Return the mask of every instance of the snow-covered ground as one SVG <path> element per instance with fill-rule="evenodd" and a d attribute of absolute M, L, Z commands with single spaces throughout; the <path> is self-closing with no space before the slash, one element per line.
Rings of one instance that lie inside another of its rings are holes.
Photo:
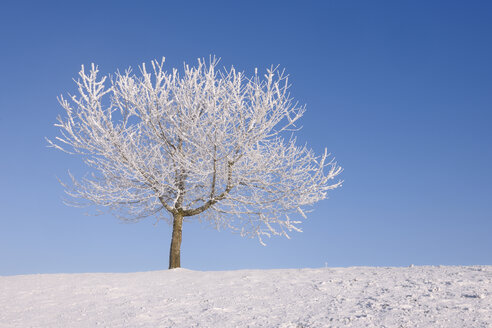
<path fill-rule="evenodd" d="M 0 277 L 0 327 L 241 327 L 492 327 L 492 266 L 455 267 L 441 266 L 386 268 L 365 267 L 275 270 L 249 270 L 214 272 L 202 272 L 183 269 L 125 274 L 49 274 Z"/>

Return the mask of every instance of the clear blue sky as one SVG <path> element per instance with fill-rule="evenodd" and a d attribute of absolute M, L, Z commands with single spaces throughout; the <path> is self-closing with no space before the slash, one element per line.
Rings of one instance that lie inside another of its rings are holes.
<path fill-rule="evenodd" d="M 248 72 L 280 63 L 291 75 L 293 97 L 308 105 L 299 138 L 321 153 L 326 146 L 344 168 L 344 186 L 318 205 L 303 226 L 304 232 L 294 234 L 291 240 L 276 238 L 267 241 L 268 247 L 227 232 L 218 232 L 194 222 L 183 226 L 182 266 L 198 270 L 221 270 L 247 268 L 289 268 L 362 265 L 378 266 L 492 264 L 492 2 L 488 1 L 340 1 L 34 1 L 3 1 L 0 12 L 0 186 L 0 275 L 61 272 L 122 272 L 167 269 L 171 229 L 163 222 L 154 227 L 152 218 L 137 224 L 122 224 L 110 215 L 86 216 L 83 210 L 62 205 L 63 190 L 55 176 L 65 179 L 67 170 L 84 173 L 80 160 L 46 147 L 45 136 L 56 136 L 55 117 L 63 112 L 55 97 L 74 89 L 72 81 L 82 64 L 97 63 L 105 74 L 165 56 L 169 68 L 214 54 L 222 58 L 222 63 Z"/>

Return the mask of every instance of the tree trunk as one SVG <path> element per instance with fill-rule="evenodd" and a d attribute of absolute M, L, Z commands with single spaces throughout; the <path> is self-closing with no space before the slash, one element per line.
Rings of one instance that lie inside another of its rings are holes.
<path fill-rule="evenodd" d="M 169 265 L 169 269 L 178 268 L 180 267 L 180 249 L 182 238 L 182 233 L 183 217 L 182 213 L 178 213 L 173 215 L 173 229 L 170 250 Z"/>

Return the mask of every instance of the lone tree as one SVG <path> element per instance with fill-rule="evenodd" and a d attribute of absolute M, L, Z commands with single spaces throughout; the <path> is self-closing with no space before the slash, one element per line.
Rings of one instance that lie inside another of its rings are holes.
<path fill-rule="evenodd" d="M 81 155 L 93 173 L 79 180 L 70 174 L 72 184 L 63 184 L 67 193 L 81 204 L 107 207 L 122 220 L 135 221 L 151 216 L 166 220 L 173 226 L 168 268 L 179 268 L 183 220 L 194 217 L 207 221 L 217 228 L 229 228 L 245 236 L 257 236 L 262 244 L 262 236 L 284 235 L 293 230 L 300 231 L 298 217 L 305 217 L 305 208 L 326 197 L 328 190 L 338 188 L 342 182 L 332 181 L 342 170 L 326 153 L 320 157 L 305 146 L 297 146 L 293 134 L 299 128 L 295 125 L 306 109 L 295 103 L 288 92 L 289 87 L 287 74 L 271 67 L 261 79 L 257 72 L 250 79 L 234 69 L 216 69 L 218 60 L 211 59 L 209 64 L 200 59 L 196 67 L 185 65 L 183 76 L 175 68 L 170 72 L 163 71 L 164 60 L 152 62 L 151 71 L 143 63 L 137 76 L 130 69 L 123 73 L 117 72 L 114 76 L 98 78 L 98 68 L 93 63 L 88 73 L 82 68 L 77 81 L 78 95 L 61 96 L 58 100 L 66 112 L 66 117 L 58 117 L 56 125 L 62 134 L 53 141 L 48 140 L 50 145 L 67 153 Z"/>

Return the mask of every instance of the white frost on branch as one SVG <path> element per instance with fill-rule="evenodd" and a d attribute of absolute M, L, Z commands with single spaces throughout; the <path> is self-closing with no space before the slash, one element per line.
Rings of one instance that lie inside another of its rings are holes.
<path fill-rule="evenodd" d="M 88 204 L 110 207 L 120 218 L 133 221 L 149 216 L 168 217 L 179 212 L 186 218 L 196 216 L 219 228 L 227 227 L 244 235 L 254 236 L 287 235 L 287 231 L 300 231 L 297 225 L 301 222 L 290 218 L 299 215 L 304 218 L 307 207 L 327 197 L 327 191 L 339 187 L 342 182 L 333 180 L 342 170 L 326 151 L 321 157 L 305 146 L 297 146 L 292 134 L 300 128 L 296 125 L 306 109 L 294 102 L 289 93 L 288 77 L 284 72 L 272 67 L 261 79 L 256 70 L 252 79 L 233 69 L 217 70 L 217 59 L 212 58 L 209 64 L 200 59 L 195 67 L 185 65 L 183 76 L 174 68 L 170 73 L 163 70 L 164 61 L 152 61 L 151 71 L 143 64 L 138 75 L 118 72 L 108 83 L 106 77 L 98 78 L 98 67 L 93 64 L 87 74 L 83 66 L 76 81 L 79 95 L 58 98 L 67 114 L 56 121 L 62 135 L 48 144 L 67 153 L 82 155 L 86 164 L 93 169 L 90 176 L 78 180 L 71 175 L 71 186 L 65 185 L 67 193 L 74 198 L 88 201 Z"/>

